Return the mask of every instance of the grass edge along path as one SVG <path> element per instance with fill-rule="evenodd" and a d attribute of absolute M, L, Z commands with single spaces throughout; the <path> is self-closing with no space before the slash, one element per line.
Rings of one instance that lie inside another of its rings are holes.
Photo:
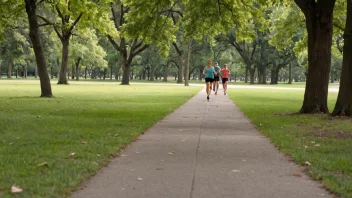
<path fill-rule="evenodd" d="M 72 85 L 68 86 L 52 85 L 56 97 L 51 99 L 39 98 L 39 88 L 37 84 L 23 83 L 17 84 L 0 84 L 0 151 L 1 155 L 0 162 L 0 197 L 14 197 L 8 192 L 13 184 L 24 190 L 15 197 L 67 197 L 85 181 L 94 175 L 103 167 L 127 145 L 133 141 L 142 133 L 179 107 L 200 91 L 203 87 L 186 87 L 139 85 L 128 86 L 110 85 Z"/>
<path fill-rule="evenodd" d="M 327 115 L 291 115 L 298 111 L 301 106 L 303 98 L 303 91 L 287 90 L 251 90 L 229 89 L 228 92 L 230 97 L 238 107 L 251 121 L 261 133 L 268 137 L 279 150 L 293 159 L 296 164 L 301 165 L 305 172 L 314 179 L 322 182 L 323 186 L 332 192 L 345 198 L 352 198 L 352 128 L 351 119 L 344 119 L 331 117 Z M 331 110 L 336 100 L 337 93 L 329 93 L 329 109 Z M 300 176 L 294 174 L 291 176 Z"/>

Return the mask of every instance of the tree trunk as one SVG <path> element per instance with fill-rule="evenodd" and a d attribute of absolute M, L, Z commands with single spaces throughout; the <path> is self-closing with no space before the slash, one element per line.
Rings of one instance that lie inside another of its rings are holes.
<path fill-rule="evenodd" d="M 2 65 L 0 61 L 0 79 L 2 76 Z"/>
<path fill-rule="evenodd" d="M 167 80 L 168 76 L 168 72 L 169 62 L 167 62 L 164 67 L 164 72 L 163 81 L 165 82 L 169 81 Z"/>
<path fill-rule="evenodd" d="M 271 80 L 270 84 L 276 84 L 275 81 L 276 77 L 275 76 L 276 73 L 274 68 L 272 69 L 271 70 Z"/>
<path fill-rule="evenodd" d="M 16 69 L 16 80 L 18 77 L 18 69 Z"/>
<path fill-rule="evenodd" d="M 60 70 L 59 79 L 57 84 L 68 84 L 68 82 L 66 76 L 68 64 L 69 46 L 69 36 L 67 39 L 66 37 L 61 40 L 62 44 L 62 55 L 61 66 Z"/>
<path fill-rule="evenodd" d="M 76 80 L 79 81 L 80 73 L 80 67 L 79 66 L 82 58 L 80 57 L 78 57 L 78 58 L 75 65 L 76 71 Z"/>
<path fill-rule="evenodd" d="M 7 78 L 12 78 L 12 57 L 9 57 L 8 61 L 7 74 Z"/>
<path fill-rule="evenodd" d="M 150 68 L 148 68 L 147 71 L 147 79 L 150 80 Z"/>
<path fill-rule="evenodd" d="M 292 84 L 292 63 L 290 63 L 289 66 L 289 80 L 288 84 Z"/>
<path fill-rule="evenodd" d="M 112 80 L 113 71 L 113 67 L 111 65 L 110 70 L 110 80 Z"/>
<path fill-rule="evenodd" d="M 36 64 L 35 66 L 35 75 L 34 73 L 36 79 L 37 77 L 38 79 L 38 68 Z"/>
<path fill-rule="evenodd" d="M 184 79 L 185 77 L 185 86 L 189 86 L 190 70 L 190 63 L 191 51 L 191 47 L 192 39 L 190 39 L 188 45 L 187 63 L 186 68 L 185 75 Z"/>
<path fill-rule="evenodd" d="M 87 79 L 87 73 L 88 67 L 86 65 L 85 70 L 85 79 Z"/>
<path fill-rule="evenodd" d="M 248 83 L 248 78 L 249 68 L 247 65 L 246 67 L 245 70 L 246 68 L 245 75 L 245 83 Z"/>
<path fill-rule="evenodd" d="M 352 89 L 351 91 L 352 83 L 352 55 L 351 57 L 352 49 L 352 2 L 347 0 L 347 18 L 346 25 L 344 33 L 343 59 L 340 87 L 338 97 L 332 115 L 352 116 Z"/>
<path fill-rule="evenodd" d="M 123 73 L 121 85 L 129 85 L 130 69 L 131 69 L 130 67 L 130 63 L 127 58 L 128 57 L 123 57 L 122 68 L 123 66 Z"/>
<path fill-rule="evenodd" d="M 250 74 L 250 84 L 254 84 L 255 83 L 254 80 L 255 72 L 255 68 L 252 68 L 249 70 Z"/>
<path fill-rule="evenodd" d="M 47 69 L 45 56 L 38 29 L 38 25 L 36 13 L 36 5 L 37 1 L 33 0 L 25 0 L 26 5 L 26 9 L 27 17 L 28 15 L 30 34 L 29 32 L 30 37 L 33 47 L 36 59 L 36 63 L 37 63 L 41 87 L 41 97 L 53 97 L 51 87 L 50 80 L 49 78 Z"/>
<path fill-rule="evenodd" d="M 103 80 L 107 79 L 106 78 L 107 69 L 105 68 L 103 72 Z"/>
<path fill-rule="evenodd" d="M 152 81 L 154 81 L 155 75 L 155 64 L 152 64 L 150 71 L 151 69 L 150 78 L 149 80 Z"/>
<path fill-rule="evenodd" d="M 182 84 L 183 82 L 183 78 L 182 80 L 183 76 L 183 55 L 181 54 L 180 53 L 178 57 L 179 61 L 178 59 L 179 62 L 178 75 L 177 83 L 179 84 Z"/>
<path fill-rule="evenodd" d="M 335 0 L 320 0 L 316 1 L 312 0 L 308 3 L 304 0 L 295 0 L 302 10 L 306 19 L 306 25 L 308 33 L 308 72 L 303 104 L 299 112 L 302 113 L 328 113 L 327 99 L 331 60 L 332 32 L 333 11 Z"/>
<path fill-rule="evenodd" d="M 261 84 L 267 84 L 266 79 L 267 81 L 266 77 L 267 73 L 266 75 L 266 66 L 264 66 L 262 70 L 262 74 L 260 75 L 262 75 L 262 79 Z"/>

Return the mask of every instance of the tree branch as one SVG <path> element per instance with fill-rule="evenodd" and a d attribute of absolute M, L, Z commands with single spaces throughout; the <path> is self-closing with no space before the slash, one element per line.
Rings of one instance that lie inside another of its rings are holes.
<path fill-rule="evenodd" d="M 121 53 L 124 53 L 124 51 L 115 41 L 110 35 L 107 35 L 108 39 L 115 49 Z"/>
<path fill-rule="evenodd" d="M 79 21 L 81 18 L 83 14 L 81 11 L 80 15 L 79 15 L 71 26 L 69 30 L 69 34 L 72 34 L 72 31 L 75 26 Z"/>

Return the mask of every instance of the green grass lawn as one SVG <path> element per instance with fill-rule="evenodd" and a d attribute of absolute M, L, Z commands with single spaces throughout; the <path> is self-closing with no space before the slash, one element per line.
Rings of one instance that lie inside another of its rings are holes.
<path fill-rule="evenodd" d="M 231 98 L 256 126 L 262 132 L 284 153 L 292 157 L 296 163 L 302 165 L 306 162 L 313 164 L 306 168 L 307 173 L 315 179 L 321 180 L 326 188 L 346 198 L 352 198 L 352 120 L 332 117 L 325 115 L 293 115 L 291 114 L 299 111 L 303 101 L 303 91 L 291 90 L 258 90 L 229 89 L 228 92 Z M 329 109 L 333 110 L 337 95 L 337 93 L 329 93 Z"/>
<path fill-rule="evenodd" d="M 39 98 L 40 92 L 38 82 L 6 81 L 0 83 L 0 197 L 12 197 L 9 192 L 11 185 L 16 185 L 25 190 L 18 197 L 64 197 L 69 195 L 71 191 L 77 188 L 81 182 L 93 175 L 125 146 L 138 137 L 141 133 L 185 102 L 203 87 L 164 86 L 141 85 L 123 86 L 114 84 L 60 85 L 53 85 L 53 92 L 56 97 L 51 99 Z"/>

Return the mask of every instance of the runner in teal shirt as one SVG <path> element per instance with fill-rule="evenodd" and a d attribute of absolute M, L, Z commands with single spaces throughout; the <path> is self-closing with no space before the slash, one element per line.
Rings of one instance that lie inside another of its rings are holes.
<path fill-rule="evenodd" d="M 208 63 L 206 67 L 204 68 L 203 73 L 205 76 L 206 87 L 207 99 L 209 102 L 209 96 L 211 93 L 212 84 L 214 80 L 214 73 L 216 76 L 217 72 L 216 73 L 213 66 L 212 68 L 212 61 L 210 60 L 208 60 Z"/>
<path fill-rule="evenodd" d="M 215 95 L 217 95 L 217 90 L 218 92 L 220 78 L 219 73 L 221 69 L 216 61 L 214 69 L 217 74 L 215 74 L 214 78 L 213 89 L 214 93 L 215 91 Z"/>

